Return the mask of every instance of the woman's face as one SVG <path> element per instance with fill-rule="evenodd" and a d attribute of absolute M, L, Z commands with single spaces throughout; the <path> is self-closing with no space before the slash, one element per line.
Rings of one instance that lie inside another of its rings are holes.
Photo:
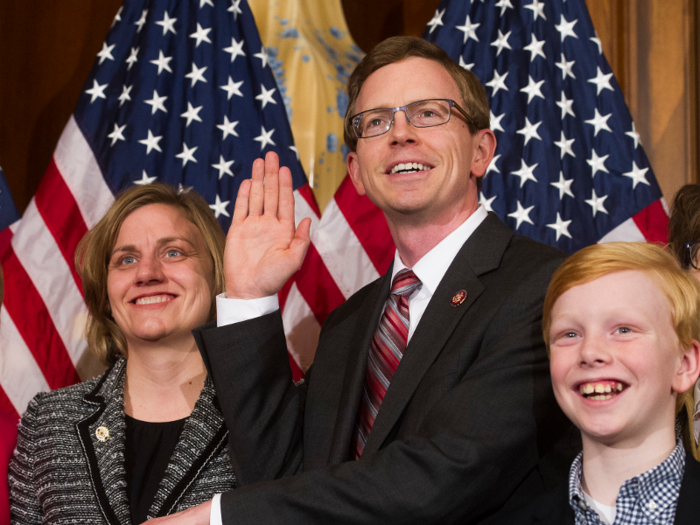
<path fill-rule="evenodd" d="M 208 321 L 215 285 L 213 264 L 201 232 L 175 208 L 162 204 L 150 204 L 135 210 L 123 222 L 109 260 L 107 286 L 112 315 L 125 336 L 129 347 L 147 342 L 176 343 L 192 336 L 190 330 Z"/>

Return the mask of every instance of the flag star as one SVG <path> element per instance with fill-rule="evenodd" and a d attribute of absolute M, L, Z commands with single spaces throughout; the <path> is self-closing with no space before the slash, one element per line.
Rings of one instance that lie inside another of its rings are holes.
<path fill-rule="evenodd" d="M 575 113 L 574 113 L 572 108 L 573 104 L 573 99 L 568 99 L 562 91 L 560 101 L 555 103 L 560 107 L 561 111 L 561 119 L 563 120 L 567 114 L 575 117 Z"/>
<path fill-rule="evenodd" d="M 138 141 L 140 143 L 146 145 L 147 149 L 146 153 L 147 155 L 154 149 L 159 152 L 163 152 L 162 151 L 159 145 L 159 141 L 164 137 L 160 136 L 154 136 L 150 130 L 148 130 L 148 135 L 146 139 Z"/>
<path fill-rule="evenodd" d="M 602 54 L 602 44 L 600 39 L 598 36 L 597 31 L 594 31 L 595 37 L 591 37 L 590 40 L 594 42 L 597 45 L 599 54 Z"/>
<path fill-rule="evenodd" d="M 296 159 L 298 162 L 299 158 L 299 153 L 297 148 L 295 145 L 291 145 L 290 147 L 289 145 L 289 149 L 295 153 Z"/>
<path fill-rule="evenodd" d="M 508 217 L 512 217 L 516 219 L 516 230 L 519 229 L 520 225 L 524 222 L 535 225 L 532 221 L 529 216 L 530 211 L 534 208 L 534 205 L 527 208 L 523 208 L 520 201 L 517 201 L 517 209 L 515 212 L 508 214 Z"/>
<path fill-rule="evenodd" d="M 545 40 L 537 40 L 537 39 L 533 32 L 532 36 L 532 40 L 530 44 L 523 48 L 531 53 L 530 62 L 534 61 L 537 56 L 541 56 L 542 58 L 547 59 L 543 51 L 543 47 L 545 43 Z"/>
<path fill-rule="evenodd" d="M 91 95 L 91 99 L 90 103 L 92 104 L 97 98 L 101 98 L 106 99 L 106 94 L 105 96 L 104 91 L 108 85 L 107 83 L 101 85 L 93 78 L 93 87 L 84 92 Z"/>
<path fill-rule="evenodd" d="M 487 86 L 493 88 L 492 97 L 501 89 L 508 92 L 508 88 L 505 84 L 505 80 L 508 75 L 508 70 L 501 76 L 494 68 L 494 76 L 492 80 L 486 83 Z"/>
<path fill-rule="evenodd" d="M 138 60 L 137 54 L 138 54 L 140 48 L 136 47 L 135 48 L 131 48 L 130 55 L 126 60 L 127 65 L 127 70 L 130 70 L 133 66 Z"/>
<path fill-rule="evenodd" d="M 525 124 L 522 129 L 517 130 L 517 133 L 523 135 L 525 140 L 524 142 L 525 146 L 531 138 L 535 138 L 541 141 L 541 138 L 538 134 L 537 129 L 542 123 L 541 121 L 535 124 L 531 124 L 528 118 L 525 116 Z"/>
<path fill-rule="evenodd" d="M 108 47 L 106 42 L 104 42 L 101 51 L 97 55 L 100 59 L 97 65 L 101 65 L 106 59 L 112 60 L 113 62 L 114 58 L 110 52 L 115 48 L 115 43 Z"/>
<path fill-rule="evenodd" d="M 538 165 L 538 163 L 533 164 L 532 166 L 527 166 L 523 158 L 521 161 L 521 166 L 520 170 L 515 171 L 510 174 L 520 177 L 520 187 L 522 188 L 526 181 L 531 180 L 537 183 L 537 179 L 533 175 L 534 170 Z"/>
<path fill-rule="evenodd" d="M 198 145 L 189 149 L 183 140 L 183 151 L 174 157 L 182 159 L 182 163 L 183 169 L 187 163 L 187 162 L 191 161 L 197 164 L 197 160 L 194 157 L 194 153 L 198 149 Z"/>
<path fill-rule="evenodd" d="M 122 89 L 122 92 L 118 98 L 119 102 L 119 107 L 120 107 L 127 101 L 131 101 L 130 92 L 133 87 L 133 84 L 132 86 L 128 86 L 124 85 Z"/>
<path fill-rule="evenodd" d="M 560 148 L 560 160 L 567 154 L 571 155 L 572 157 L 576 157 L 571 147 L 575 141 L 575 139 L 566 139 L 565 135 L 562 129 L 560 137 L 560 141 L 556 141 L 553 143 Z"/>
<path fill-rule="evenodd" d="M 239 43 L 232 36 L 231 40 L 232 42 L 230 47 L 222 49 L 224 51 L 231 54 L 231 62 L 233 62 L 237 56 L 245 56 L 245 52 L 243 50 L 244 40 L 242 39 Z"/>
<path fill-rule="evenodd" d="M 561 69 L 562 73 L 562 80 L 565 80 L 569 76 L 575 79 L 576 78 L 572 70 L 575 60 L 567 61 L 563 52 L 561 54 L 561 61 L 554 64 Z"/>
<path fill-rule="evenodd" d="M 504 130 L 501 125 L 501 120 L 505 117 L 505 113 L 502 114 L 498 116 L 494 115 L 492 111 L 490 111 L 490 129 L 495 132 L 496 131 L 501 131 L 503 132 Z"/>
<path fill-rule="evenodd" d="M 527 103 L 529 104 L 534 97 L 539 97 L 545 99 L 541 91 L 541 87 L 544 82 L 544 79 L 536 83 L 530 75 L 528 85 L 519 91 L 528 94 L 528 99 Z"/>
<path fill-rule="evenodd" d="M 144 9 L 142 12 L 140 19 L 134 24 L 138 26 L 137 32 L 138 34 L 142 30 L 143 26 L 146 22 L 146 18 L 148 13 L 148 9 Z"/>
<path fill-rule="evenodd" d="M 189 37 L 196 39 L 195 49 L 200 45 L 202 41 L 204 41 L 211 44 L 212 43 L 208 36 L 208 34 L 213 30 L 210 28 L 205 29 L 197 22 L 197 28 L 196 32 L 192 33 Z"/>
<path fill-rule="evenodd" d="M 209 5 L 212 7 L 214 7 L 212 0 L 200 0 L 200 4 L 199 6 L 200 10 L 204 5 Z"/>
<path fill-rule="evenodd" d="M 112 27 L 117 23 L 115 22 L 121 21 L 121 15 L 123 8 L 123 6 L 121 6 L 116 14 L 111 26 Z"/>
<path fill-rule="evenodd" d="M 217 219 L 221 215 L 225 215 L 226 217 L 230 217 L 229 213 L 227 212 L 226 208 L 230 201 L 224 201 L 222 202 L 218 194 L 216 196 L 216 200 L 215 204 L 209 206 L 214 212 Z"/>
<path fill-rule="evenodd" d="M 240 87 L 243 85 L 244 81 L 235 82 L 234 83 L 230 75 L 228 78 L 228 84 L 226 85 L 219 86 L 221 89 L 227 92 L 227 100 L 230 100 L 233 95 L 243 96 L 242 92 L 240 91 Z"/>
<path fill-rule="evenodd" d="M 559 182 L 549 183 L 553 186 L 559 190 L 559 197 L 561 201 L 564 195 L 569 195 L 570 197 L 574 197 L 574 194 L 572 193 L 571 186 L 573 182 L 573 178 L 568 180 L 564 178 L 563 172 L 561 170 L 560 173 Z"/>
<path fill-rule="evenodd" d="M 567 36 L 570 36 L 576 38 L 578 38 L 576 34 L 573 29 L 574 25 L 578 22 L 576 18 L 572 22 L 568 22 L 562 14 L 560 17 L 560 24 L 554 26 L 559 33 L 560 31 L 561 39 L 562 44 Z"/>
<path fill-rule="evenodd" d="M 170 18 L 168 13 L 169 12 L 165 11 L 163 20 L 155 22 L 156 25 L 161 25 L 163 28 L 163 36 L 165 36 L 169 30 L 171 31 L 175 36 L 176 32 L 174 28 L 174 24 L 177 20 L 177 18 Z"/>
<path fill-rule="evenodd" d="M 446 8 L 441 11 L 436 9 L 435 13 L 432 19 L 427 23 L 427 27 L 430 27 L 429 34 L 430 34 L 439 26 L 444 26 L 442 18 L 446 11 Z"/>
<path fill-rule="evenodd" d="M 228 135 L 232 135 L 238 137 L 238 133 L 235 131 L 235 127 L 240 121 L 229 122 L 229 121 L 226 115 L 224 115 L 224 120 L 223 124 L 215 126 L 219 129 L 223 131 L 223 136 L 222 140 L 226 139 Z"/>
<path fill-rule="evenodd" d="M 500 52 L 505 48 L 512 49 L 510 45 L 507 41 L 513 31 L 509 31 L 507 34 L 503 35 L 500 29 L 498 29 L 498 37 L 490 45 L 497 48 L 496 56 L 500 55 Z"/>
<path fill-rule="evenodd" d="M 496 195 L 495 195 L 488 199 L 484 196 L 483 192 L 480 192 L 479 204 L 480 204 L 484 207 L 487 212 L 493 212 L 493 210 L 491 204 L 497 197 Z"/>
<path fill-rule="evenodd" d="M 494 171 L 498 173 L 500 173 L 500 171 L 497 166 L 496 164 L 499 159 L 500 159 L 501 155 L 502 154 L 499 154 L 494 156 L 489 164 L 485 173 L 484 176 L 488 174 L 489 172 Z"/>
<path fill-rule="evenodd" d="M 272 138 L 272 134 L 274 133 L 275 129 L 270 130 L 269 132 L 265 130 L 264 126 L 261 126 L 261 135 L 252 139 L 261 143 L 261 152 L 268 144 L 272 145 L 276 145 Z"/>
<path fill-rule="evenodd" d="M 158 66 L 158 70 L 157 74 L 160 75 L 164 69 L 172 73 L 172 69 L 170 68 L 169 63 L 172 59 L 172 57 L 168 57 L 164 56 L 162 50 L 159 50 L 159 56 L 157 60 L 151 60 L 150 63 Z"/>
<path fill-rule="evenodd" d="M 556 242 L 563 235 L 569 238 L 572 238 L 568 230 L 568 225 L 572 222 L 571 220 L 563 221 L 560 216 L 559 212 L 557 212 L 556 222 L 551 224 L 547 224 L 546 226 L 555 230 L 556 232 Z"/>
<path fill-rule="evenodd" d="M 192 62 L 192 71 L 184 76 L 191 80 L 191 88 L 199 81 L 204 82 L 202 83 L 207 83 L 207 81 L 202 74 L 207 70 L 207 66 L 201 67 L 203 68 L 198 68 L 194 62 Z"/>
<path fill-rule="evenodd" d="M 613 131 L 610 128 L 607 123 L 607 121 L 612 115 L 612 113 L 605 116 L 601 116 L 597 108 L 594 109 L 595 113 L 593 118 L 584 122 L 590 124 L 595 127 L 594 134 L 594 138 L 598 133 L 601 129 L 611 132 Z"/>
<path fill-rule="evenodd" d="M 202 121 L 198 114 L 201 110 L 203 106 L 196 107 L 195 109 L 189 101 L 187 103 L 188 107 L 187 111 L 180 115 L 182 118 L 186 118 L 187 120 L 185 127 L 189 126 L 194 119 L 199 122 L 203 122 Z"/>
<path fill-rule="evenodd" d="M 124 138 L 123 132 L 126 127 L 126 123 L 121 127 L 114 123 L 114 128 L 112 132 L 108 136 L 112 141 L 110 146 L 114 146 L 115 143 L 119 140 L 125 141 L 125 136 Z"/>
<path fill-rule="evenodd" d="M 648 168 L 641 169 L 637 166 L 635 161 L 633 161 L 633 166 L 631 171 L 621 174 L 632 179 L 633 187 L 634 190 L 639 182 L 648 185 L 650 185 L 645 176 L 645 173 L 650 169 Z"/>
<path fill-rule="evenodd" d="M 592 178 L 594 178 L 597 172 L 602 171 L 606 173 L 610 173 L 609 172 L 605 165 L 605 161 L 608 159 L 609 155 L 606 155 L 600 158 L 594 149 L 593 149 L 591 153 L 591 158 L 586 161 L 589 166 L 591 166 L 592 172 Z"/>
<path fill-rule="evenodd" d="M 261 94 L 255 97 L 256 100 L 260 100 L 262 104 L 262 109 L 264 109 L 268 103 L 277 104 L 273 97 L 273 95 L 277 89 L 273 88 L 269 90 L 266 89 L 262 83 L 261 85 Z"/>
<path fill-rule="evenodd" d="M 504 14 L 507 8 L 513 8 L 513 6 L 510 0 L 499 0 L 495 5 L 495 7 L 500 7 L 501 11 L 500 16 L 502 17 Z"/>
<path fill-rule="evenodd" d="M 152 106 L 152 115 L 156 113 L 158 110 L 162 110 L 164 113 L 168 113 L 164 105 L 164 101 L 169 97 L 165 96 L 159 96 L 156 90 L 154 90 L 153 98 L 143 102 Z"/>
<path fill-rule="evenodd" d="M 634 122 L 632 122 L 632 129 L 630 132 L 626 132 L 625 135 L 629 136 L 633 139 L 634 143 L 634 149 L 636 149 L 639 145 L 641 143 L 640 138 L 640 134 L 636 131 Z"/>
<path fill-rule="evenodd" d="M 466 18 L 465 24 L 461 26 L 457 26 L 456 28 L 464 33 L 463 40 L 463 44 L 466 44 L 467 40 L 471 38 L 472 39 L 478 42 L 478 38 L 476 34 L 476 29 L 482 24 L 478 23 L 472 23 L 468 14 Z"/>
<path fill-rule="evenodd" d="M 183 194 L 189 193 L 190 191 L 194 189 L 192 186 L 185 186 L 181 183 L 178 183 L 178 192 L 177 190 L 178 195 Z"/>
<path fill-rule="evenodd" d="M 253 55 L 256 57 L 261 59 L 262 63 L 261 67 L 264 68 L 269 64 L 269 58 L 266 52 L 264 47 L 261 47 L 261 49 L 259 53 Z"/>
<path fill-rule="evenodd" d="M 610 84 L 610 78 L 613 76 L 612 72 L 606 75 L 602 73 L 600 67 L 597 67 L 597 73 L 596 77 L 588 80 L 589 83 L 594 83 L 597 87 L 597 95 L 599 95 L 603 89 L 608 89 L 614 92 L 614 90 Z"/>
<path fill-rule="evenodd" d="M 146 172 L 144 169 L 142 172 L 142 178 L 138 180 L 134 181 L 134 184 L 139 185 L 145 185 L 150 184 L 156 181 L 157 177 L 153 176 L 154 177 L 148 177 Z"/>
<path fill-rule="evenodd" d="M 220 155 L 219 164 L 212 164 L 212 167 L 219 171 L 219 181 L 222 177 L 224 173 L 233 177 L 233 173 L 229 167 L 235 162 L 233 160 L 229 161 L 225 161 L 223 155 Z"/>
<path fill-rule="evenodd" d="M 534 3 L 524 6 L 527 10 L 528 9 L 532 10 L 534 19 L 532 20 L 536 21 L 540 15 L 546 21 L 546 17 L 544 13 L 544 2 L 537 0 L 533 0 Z"/>
<path fill-rule="evenodd" d="M 240 4 L 241 0 L 232 0 L 232 4 L 230 8 L 229 6 L 228 12 L 232 12 L 234 16 L 234 20 L 237 20 L 237 16 L 238 14 L 242 14 L 242 10 L 240 8 Z"/>
<path fill-rule="evenodd" d="M 592 212 L 594 219 L 598 211 L 603 213 L 608 214 L 608 212 L 604 206 L 604 202 L 608 196 L 597 197 L 596 193 L 594 188 L 592 191 L 592 195 L 591 199 L 584 201 L 592 207 Z"/>
<path fill-rule="evenodd" d="M 466 63 L 461 55 L 459 58 L 459 66 L 467 70 L 471 71 L 471 70 L 474 65 L 474 63 Z"/>

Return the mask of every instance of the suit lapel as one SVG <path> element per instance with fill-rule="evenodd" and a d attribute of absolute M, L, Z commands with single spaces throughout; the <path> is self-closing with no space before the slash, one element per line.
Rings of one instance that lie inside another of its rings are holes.
<path fill-rule="evenodd" d="M 186 421 L 182 433 L 167 467 L 149 511 L 149 518 L 163 516 L 173 513 L 181 499 L 209 462 L 218 452 L 221 448 L 227 446 L 228 431 L 218 407 L 212 380 L 207 376 L 204 387 L 191 414 Z"/>
<path fill-rule="evenodd" d="M 690 453 L 686 452 L 686 462 L 684 474 L 678 499 L 675 521 L 676 524 L 696 524 L 700 519 L 700 505 L 698 497 L 700 493 L 700 463 L 697 462 Z"/>
<path fill-rule="evenodd" d="M 478 276 L 497 268 L 508 244 L 513 235 L 494 215 L 489 215 L 461 248 L 441 281 L 421 319 L 391 382 L 365 446 L 364 454 L 378 451 L 397 422 L 423 377 L 446 343 L 457 325 L 485 289 Z M 452 304 L 452 299 L 460 289 L 468 292 L 465 301 L 455 308 Z"/>
<path fill-rule="evenodd" d="M 79 437 L 90 471 L 91 482 L 104 518 L 111 525 L 130 525 L 130 514 L 126 491 L 125 470 L 125 426 L 123 396 L 123 389 L 125 369 L 125 359 L 120 359 L 104 376 L 94 389 L 84 397 L 84 402 L 90 411 L 88 415 L 76 424 Z M 109 437 L 104 439 L 105 429 L 109 432 Z M 97 438 L 99 433 L 103 440 Z"/>

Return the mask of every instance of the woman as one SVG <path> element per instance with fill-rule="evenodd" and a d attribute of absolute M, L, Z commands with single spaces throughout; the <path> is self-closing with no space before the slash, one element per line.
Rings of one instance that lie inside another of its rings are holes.
<path fill-rule="evenodd" d="M 120 195 L 102 220 L 83 238 L 76 252 L 76 262 L 90 315 L 87 328 L 88 346 L 112 367 L 101 377 L 63 389 L 37 395 L 29 405 L 19 427 L 17 449 L 10 468 L 10 486 L 13 523 L 83 523 L 136 524 L 193 506 L 235 486 L 235 478 L 227 453 L 227 431 L 191 329 L 214 318 L 216 294 L 223 290 L 223 233 L 205 201 L 194 192 L 179 192 L 161 183 L 131 188 Z"/>
<path fill-rule="evenodd" d="M 671 208 L 671 216 L 668 227 L 669 239 L 669 249 L 684 267 L 700 280 L 700 184 L 689 184 L 681 188 L 675 196 Z M 699 445 L 700 429 L 700 380 L 693 389 L 689 390 L 684 396 L 679 396 L 679 415 L 677 421 L 686 449 L 691 451 L 696 460 L 700 461 L 700 449 Z"/>

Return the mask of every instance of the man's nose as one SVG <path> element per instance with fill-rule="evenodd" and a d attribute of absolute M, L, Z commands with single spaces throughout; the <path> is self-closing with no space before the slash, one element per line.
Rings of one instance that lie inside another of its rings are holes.
<path fill-rule="evenodd" d="M 396 111 L 393 116 L 392 125 L 389 133 L 391 133 L 394 141 L 398 142 L 413 141 L 415 138 L 415 132 L 416 128 L 411 124 L 407 113 L 405 109 L 401 109 Z"/>

